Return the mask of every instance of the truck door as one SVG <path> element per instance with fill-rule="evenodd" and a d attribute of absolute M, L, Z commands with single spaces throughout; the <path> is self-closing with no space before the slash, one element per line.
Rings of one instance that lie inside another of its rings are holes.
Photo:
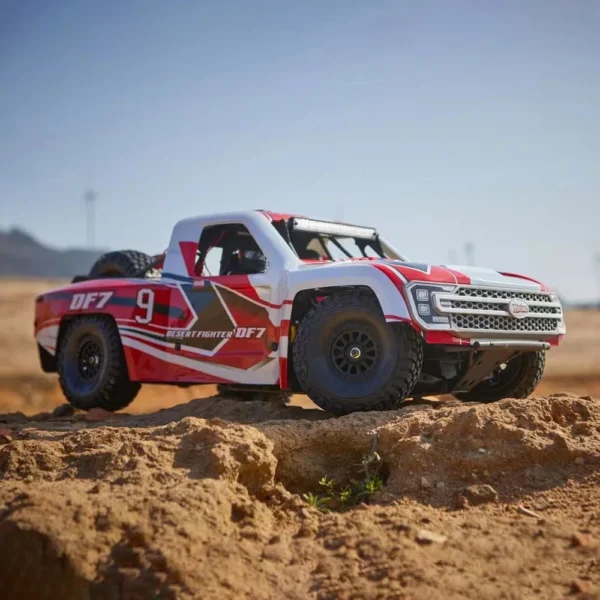
<path fill-rule="evenodd" d="M 258 243 L 243 224 L 231 223 L 204 227 L 200 238 L 193 282 L 182 286 L 195 319 L 177 340 L 188 356 L 194 355 L 213 382 L 228 382 L 265 385 L 277 383 L 279 375 L 277 355 L 278 328 L 280 308 L 272 303 L 273 291 L 277 276 L 269 272 L 268 258 L 263 253 Z"/>

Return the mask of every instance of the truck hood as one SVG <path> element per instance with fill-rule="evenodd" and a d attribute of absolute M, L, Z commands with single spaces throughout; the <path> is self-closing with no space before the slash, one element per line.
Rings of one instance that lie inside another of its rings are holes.
<path fill-rule="evenodd" d="M 503 272 L 492 269 L 465 265 L 436 265 L 424 263 L 379 259 L 353 259 L 345 261 L 315 263 L 311 262 L 310 266 L 320 268 L 332 268 L 360 264 L 366 264 L 390 274 L 397 273 L 408 281 L 420 281 L 447 284 L 455 284 L 518 289 L 534 291 L 547 291 L 547 287 L 542 283 L 525 275 Z"/>

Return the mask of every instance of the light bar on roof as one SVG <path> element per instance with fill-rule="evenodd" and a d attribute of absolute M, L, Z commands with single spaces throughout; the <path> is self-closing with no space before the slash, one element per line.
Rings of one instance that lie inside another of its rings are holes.
<path fill-rule="evenodd" d="M 372 239 L 376 238 L 377 234 L 376 230 L 372 228 L 345 224 L 295 217 L 292 224 L 294 229 L 304 231 L 357 238 Z"/>

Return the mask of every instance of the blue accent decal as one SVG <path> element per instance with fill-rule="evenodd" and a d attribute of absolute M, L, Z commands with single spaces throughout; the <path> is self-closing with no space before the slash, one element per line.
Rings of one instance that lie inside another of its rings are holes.
<path fill-rule="evenodd" d="M 185 276 L 181 276 L 176 274 L 168 273 L 164 273 L 163 271 L 162 278 L 164 278 L 171 279 L 185 283 L 192 283 L 194 280 L 194 278 Z"/>

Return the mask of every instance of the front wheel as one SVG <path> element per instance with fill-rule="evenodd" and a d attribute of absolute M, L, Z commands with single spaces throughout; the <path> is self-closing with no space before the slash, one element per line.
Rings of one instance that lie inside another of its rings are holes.
<path fill-rule="evenodd" d="M 454 394 L 457 399 L 463 401 L 489 403 L 498 401 L 505 398 L 523 399 L 530 395 L 535 389 L 541 380 L 545 366 L 545 351 L 525 352 L 514 358 L 494 371 L 492 375 L 478 384 L 471 391 Z"/>
<path fill-rule="evenodd" d="M 366 292 L 353 292 L 328 297 L 309 312 L 300 324 L 293 348 L 293 363 L 296 377 L 303 390 L 313 402 L 326 411 L 339 415 L 360 411 L 393 410 L 410 394 L 420 375 L 423 358 L 422 340 L 409 324 L 387 324 L 376 297 Z"/>
<path fill-rule="evenodd" d="M 105 316 L 88 316 L 78 318 L 65 325 L 66 329 L 62 335 L 57 354 L 57 368 L 61 387 L 66 398 L 74 407 L 84 410 L 99 408 L 114 411 L 124 408 L 134 399 L 140 388 L 140 384 L 129 380 L 126 362 L 118 331 L 113 321 Z"/>

